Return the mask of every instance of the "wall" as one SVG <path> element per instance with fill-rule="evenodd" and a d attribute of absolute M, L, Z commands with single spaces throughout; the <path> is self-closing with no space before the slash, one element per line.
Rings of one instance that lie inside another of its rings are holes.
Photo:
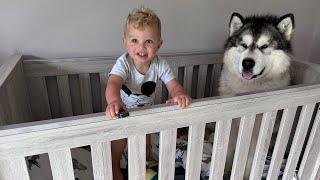
<path fill-rule="evenodd" d="M 320 63 L 320 12 L 319 10 L 318 14 L 315 19 L 311 19 L 315 21 L 312 22 L 315 23 L 315 27 L 313 35 L 313 39 L 308 58 L 313 62 Z"/>
<path fill-rule="evenodd" d="M 270 12 L 280 15 L 290 12 L 295 13 L 296 23 L 296 28 L 293 42 L 295 54 L 305 59 L 312 54 L 311 48 L 313 43 L 316 24 L 311 19 L 320 15 L 316 12 L 320 2 L 315 0 L 272 0 L 268 1 L 256 0 L 201 0 L 195 1 L 189 0 L 177 1 L 179 0 L 144 1 L 132 0 L 128 1 L 110 0 L 30 0 L 26 1 L 16 0 L 1 0 L 0 7 L 0 58 L 16 53 L 45 57 L 72 57 L 118 55 L 124 51 L 122 44 L 123 24 L 128 12 L 133 8 L 143 4 L 155 10 L 162 20 L 164 44 L 161 53 L 195 51 L 214 51 L 221 52 L 223 45 L 228 33 L 228 24 L 231 13 L 235 11 L 245 14 L 258 14 Z"/>

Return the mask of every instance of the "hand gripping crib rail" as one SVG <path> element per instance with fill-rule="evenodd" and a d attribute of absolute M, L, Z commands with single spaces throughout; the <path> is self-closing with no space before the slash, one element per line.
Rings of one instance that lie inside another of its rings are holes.
<path fill-rule="evenodd" d="M 267 179 L 277 179 L 283 157 L 287 148 L 295 117 L 299 114 L 284 172 L 283 179 L 291 179 L 297 169 L 299 179 L 320 179 L 320 115 L 319 111 L 320 93 L 320 69 L 318 65 L 296 61 L 292 62 L 292 77 L 294 86 L 280 90 L 230 97 L 223 97 L 215 96 L 221 65 L 222 54 L 208 53 L 165 55 L 173 68 L 179 80 L 188 92 L 195 99 L 190 108 L 179 110 L 174 106 L 164 105 L 156 105 L 150 108 L 131 111 L 130 117 L 117 120 L 107 119 L 103 113 L 105 105 L 104 97 L 105 81 L 106 74 L 110 71 L 115 58 L 81 58 L 45 60 L 41 59 L 24 60 L 21 56 L 13 56 L 7 63 L 0 66 L 0 122 L 2 126 L 0 130 L 0 180 L 26 180 L 30 179 L 25 157 L 48 152 L 53 179 L 75 180 L 70 149 L 83 146 L 90 145 L 92 158 L 93 174 L 95 180 L 112 180 L 111 155 L 110 141 L 122 138 L 128 138 L 128 179 L 144 179 L 146 167 L 146 143 L 145 134 L 160 132 L 158 180 L 174 179 L 175 155 L 177 128 L 189 127 L 187 157 L 185 177 L 189 180 L 199 179 L 205 129 L 206 123 L 215 122 L 215 129 L 209 179 L 219 179 L 223 177 L 231 125 L 234 118 L 241 118 L 240 123 L 230 179 L 243 179 L 248 156 L 251 137 L 256 115 L 262 113 L 263 117 L 255 151 L 252 155 L 253 160 L 249 178 L 253 180 L 261 178 L 278 109 L 283 111 L 273 151 Z M 155 98 L 158 103 L 163 102 L 168 96 L 163 85 L 158 83 Z"/>

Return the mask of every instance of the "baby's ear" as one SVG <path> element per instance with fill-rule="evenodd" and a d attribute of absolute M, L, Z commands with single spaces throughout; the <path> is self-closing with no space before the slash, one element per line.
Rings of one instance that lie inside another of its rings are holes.
<path fill-rule="evenodd" d="M 230 36 L 233 35 L 234 32 L 240 29 L 243 25 L 243 17 L 238 13 L 234 12 L 231 16 L 231 18 L 229 24 L 229 28 L 230 34 L 229 34 Z"/>
<path fill-rule="evenodd" d="M 162 44 L 163 44 L 163 40 L 161 39 L 160 38 L 158 45 L 158 49 L 161 48 Z"/>
<path fill-rule="evenodd" d="M 291 14 L 287 14 L 281 17 L 280 17 L 277 27 L 278 28 L 280 32 L 284 34 L 286 39 L 289 41 L 292 37 L 293 32 L 294 28 L 294 15 L 290 13 Z"/>

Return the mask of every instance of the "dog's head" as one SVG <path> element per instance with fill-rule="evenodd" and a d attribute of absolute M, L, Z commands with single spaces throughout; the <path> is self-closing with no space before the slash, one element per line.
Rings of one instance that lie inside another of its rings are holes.
<path fill-rule="evenodd" d="M 270 15 L 243 17 L 237 13 L 233 13 L 230 20 L 229 26 L 230 34 L 225 46 L 224 63 L 227 67 L 229 71 L 246 80 L 250 80 L 257 79 L 264 76 L 272 76 L 279 75 L 288 70 L 290 63 L 290 56 L 287 54 L 291 53 L 291 46 L 290 41 L 292 37 L 294 28 L 294 18 L 293 14 L 289 14 L 279 17 Z"/>

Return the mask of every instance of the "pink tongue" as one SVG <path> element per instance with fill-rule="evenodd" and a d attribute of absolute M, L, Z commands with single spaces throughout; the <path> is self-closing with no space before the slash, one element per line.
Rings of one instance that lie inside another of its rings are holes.
<path fill-rule="evenodd" d="M 252 77 L 255 75 L 251 72 L 243 72 L 242 75 L 245 79 L 249 80 L 253 78 Z"/>

